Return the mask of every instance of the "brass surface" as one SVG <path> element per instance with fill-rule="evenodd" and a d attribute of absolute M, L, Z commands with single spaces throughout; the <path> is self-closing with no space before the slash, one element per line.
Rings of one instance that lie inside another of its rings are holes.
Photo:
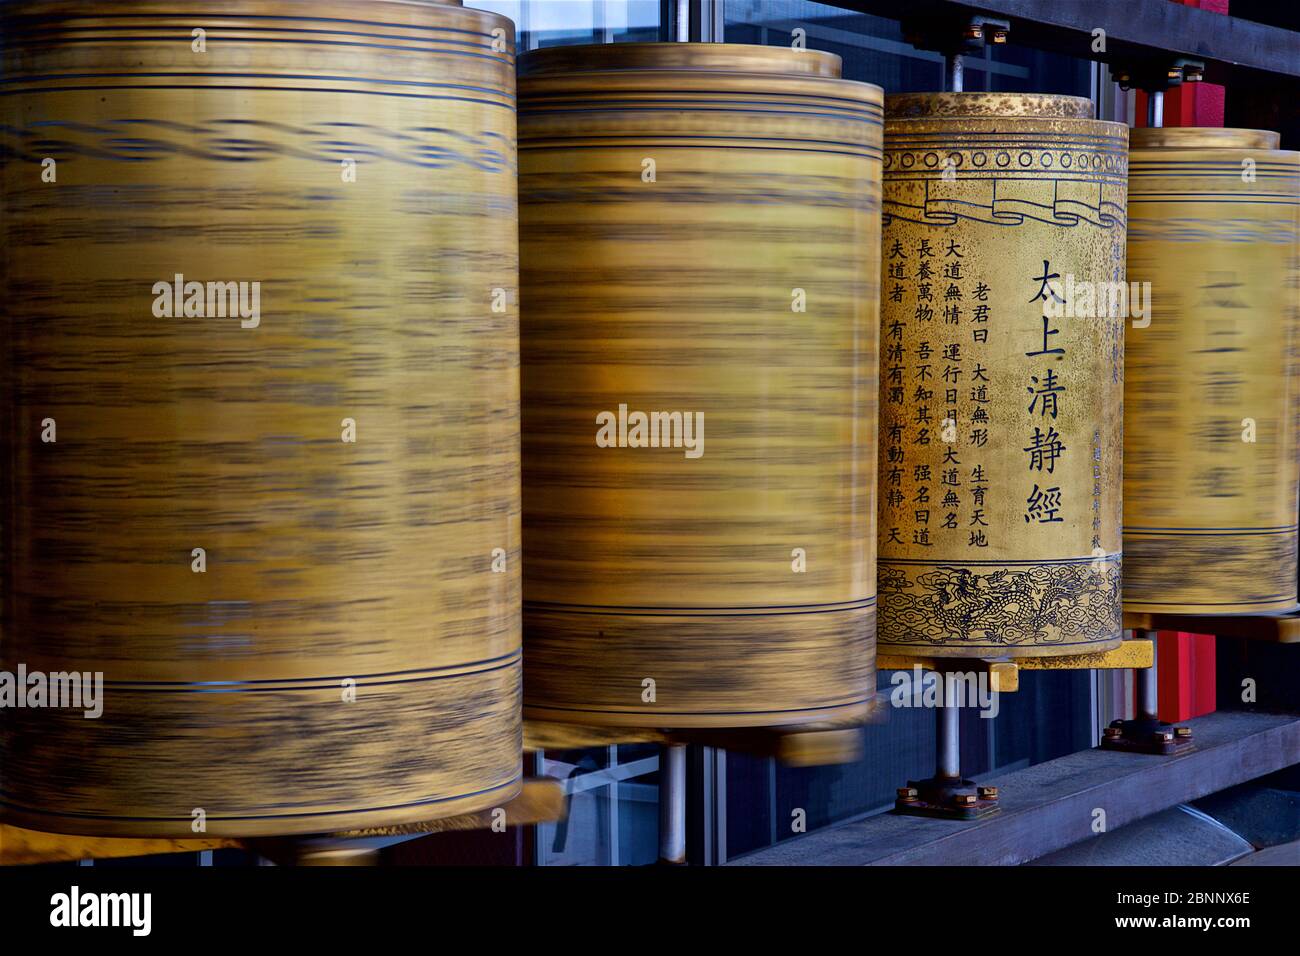
<path fill-rule="evenodd" d="M 1115 648 L 1122 638 L 1119 585 L 1123 318 L 1046 314 L 1048 302 L 1074 298 L 1068 282 L 1123 282 L 1126 128 L 1092 119 L 1087 99 L 1035 94 L 948 93 L 887 96 L 883 200 L 880 473 L 880 652 L 921 657 L 1024 657 L 1078 654 Z"/>
<path fill-rule="evenodd" d="M 30 865 L 69 862 L 87 859 L 127 858 L 163 854 L 195 852 L 242 847 L 241 842 L 232 838 L 184 839 L 137 839 L 81 836 L 32 830 L 0 823 L 0 865 Z"/>
<path fill-rule="evenodd" d="M 1297 318 L 1300 313 L 1300 153 L 1277 150 L 1278 134 L 1265 131 L 1185 128 L 1134 131 L 1130 161 L 1128 266 L 1131 280 L 1151 283 L 1150 326 L 1127 331 L 1125 432 L 1124 609 L 1171 614 L 1256 613 L 1291 609 L 1297 602 Z"/>
<path fill-rule="evenodd" d="M 998 693 L 1011 693 L 1019 691 L 1019 663 L 1005 659 L 937 657 L 926 658 L 910 654 L 880 653 L 877 657 L 878 670 L 910 671 L 917 667 L 927 670 L 945 671 L 957 668 L 986 672 L 990 691 Z"/>
<path fill-rule="evenodd" d="M 874 691 L 874 515 L 881 94 L 877 87 L 837 79 L 838 58 L 826 54 L 718 44 L 623 45 L 538 51 L 521 57 L 520 160 L 525 584 L 525 709 L 530 719 L 665 728 L 780 725 L 867 714 Z M 598 447 L 598 416 L 623 404 L 631 411 L 703 414 L 704 454 L 689 459 L 679 447 Z"/>
<path fill-rule="evenodd" d="M 194 836 L 201 809 L 209 836 L 286 834 L 411 823 L 498 807 L 520 789 L 520 569 L 513 27 L 507 19 L 448 3 L 144 0 L 5 4 L 0 126 L 10 461 L 6 461 L 3 669 L 104 672 L 103 716 L 88 721 L 79 710 L 4 709 L 0 793 L 6 819 L 37 829 L 105 835 Z M 159 314 L 154 285 L 156 282 L 260 282 L 260 318 Z M 56 161 L 57 180 L 43 181 L 44 158 Z M 47 418 L 58 423 L 55 442 L 43 441 Z M 386 38 L 367 42 L 348 21 Z M 191 30 L 207 29 L 203 52 Z"/>
<path fill-rule="evenodd" d="M 1027 658 L 1020 662 L 1021 668 L 1027 670 L 1100 669 L 1115 670 L 1139 669 L 1153 667 L 1156 642 L 1145 639 L 1124 640 L 1117 648 L 1107 651 L 1068 656 Z"/>

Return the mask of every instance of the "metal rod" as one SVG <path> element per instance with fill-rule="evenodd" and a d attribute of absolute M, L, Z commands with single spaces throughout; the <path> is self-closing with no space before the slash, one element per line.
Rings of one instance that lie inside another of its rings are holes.
<path fill-rule="evenodd" d="M 1150 668 L 1137 669 L 1135 678 L 1136 690 L 1137 718 L 1141 720 L 1158 720 L 1158 685 L 1157 664 L 1158 654 L 1154 653 L 1158 648 L 1157 641 L 1157 632 L 1153 631 L 1134 632 L 1150 639 L 1153 645 L 1153 662 Z"/>
<path fill-rule="evenodd" d="M 946 84 L 949 92 L 961 92 L 964 88 L 964 73 L 963 56 L 959 54 L 953 54 L 946 57 Z"/>
<path fill-rule="evenodd" d="M 941 702 L 936 711 L 936 776 L 957 779 L 961 779 L 960 760 L 960 705 L 958 700 L 947 700 L 947 688 L 945 683 L 941 691 Z M 944 682 L 944 676 L 941 672 L 938 676 Z"/>
<path fill-rule="evenodd" d="M 725 19 L 723 7 L 723 0 L 700 0 L 700 35 L 699 39 L 703 42 L 725 42 Z"/>
<path fill-rule="evenodd" d="M 680 42 L 690 42 L 690 0 L 676 0 L 674 21 L 675 33 L 675 41 Z"/>
<path fill-rule="evenodd" d="M 1158 128 L 1163 126 L 1163 109 L 1164 91 L 1152 91 L 1148 93 L 1148 110 L 1147 125 L 1151 128 Z"/>
<path fill-rule="evenodd" d="M 686 744 L 670 744 L 664 746 L 659 771 L 659 857 L 661 863 L 684 864 L 686 860 L 685 808 L 686 804 Z"/>

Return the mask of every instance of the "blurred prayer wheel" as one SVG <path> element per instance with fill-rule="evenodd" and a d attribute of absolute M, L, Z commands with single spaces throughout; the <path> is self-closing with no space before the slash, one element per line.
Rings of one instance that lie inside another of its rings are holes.
<path fill-rule="evenodd" d="M 874 520 L 881 91 L 839 78 L 839 57 L 824 53 L 738 45 L 676 43 L 550 48 L 520 58 L 520 195 L 523 394 L 525 714 L 586 724 L 660 727 L 763 726 L 861 715 L 874 691 Z"/>
<path fill-rule="evenodd" d="M 1239 129 L 1159 128 L 1133 130 L 1129 186 L 1129 277 L 1150 286 L 1151 314 L 1127 333 L 1124 502 L 1124 607 L 1129 610 L 1180 613 L 1264 612 L 1291 609 L 1297 602 L 1297 290 L 1300 286 L 1300 153 L 1278 150 L 1278 133 Z"/>
<path fill-rule="evenodd" d="M 143 0 L 139 2 L 24 2 L 4 7 L 0 127 L 10 455 L 6 480 L 3 669 L 103 674 L 102 716 L 67 708 L 4 709 L 0 796 L 7 820 L 38 829 L 116 835 L 259 835 L 395 825 L 501 806 L 519 791 L 521 774 L 517 276 L 513 28 L 508 19 L 446 3 Z"/>
<path fill-rule="evenodd" d="M 880 642 L 892 652 L 926 657 L 1053 656 L 1111 649 L 1122 639 L 1120 585 L 1123 318 L 1096 301 L 1123 286 L 1126 127 L 1093 119 L 1088 99 L 1041 94 L 945 93 L 886 97 L 882 266 L 880 521 Z"/>

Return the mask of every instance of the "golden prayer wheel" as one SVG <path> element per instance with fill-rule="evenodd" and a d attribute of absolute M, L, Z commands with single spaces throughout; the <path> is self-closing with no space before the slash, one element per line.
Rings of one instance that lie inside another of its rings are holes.
<path fill-rule="evenodd" d="M 892 652 L 927 657 L 1054 656 L 1112 649 L 1122 640 L 1120 586 L 1123 318 L 1095 302 L 1124 283 L 1125 126 L 1094 120 L 1088 99 L 1041 94 L 947 93 L 887 97 L 883 202 L 880 474 L 880 642 Z"/>
<path fill-rule="evenodd" d="M 1129 610 L 1181 613 L 1263 612 L 1291 609 L 1297 600 L 1297 384 L 1295 357 L 1300 279 L 1300 153 L 1279 150 L 1277 133 L 1240 129 L 1160 128 L 1133 130 L 1129 180 L 1129 279 L 1149 287 L 1150 312 L 1128 332 L 1124 496 L 1124 607 Z"/>
<path fill-rule="evenodd" d="M 677 43 L 550 48 L 520 59 L 520 195 L 523 395 L 525 715 L 577 723 L 659 727 L 763 726 L 860 715 L 874 691 L 874 519 L 881 90 L 839 78 L 839 57 L 822 53 L 737 45 Z"/>
<path fill-rule="evenodd" d="M 139 2 L 25 2 L 4 7 L 0 120 L 10 459 L 6 479 L 3 670 L 102 675 L 102 713 L 94 720 L 72 707 L 4 708 L 0 795 L 6 819 L 36 829 L 119 835 L 268 835 L 400 824 L 502 806 L 521 786 L 517 270 L 513 29 L 508 19 L 446 3 L 143 0 Z"/>

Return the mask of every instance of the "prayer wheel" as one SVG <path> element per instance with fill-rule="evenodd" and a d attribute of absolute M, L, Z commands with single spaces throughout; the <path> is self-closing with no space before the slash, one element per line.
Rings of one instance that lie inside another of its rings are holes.
<path fill-rule="evenodd" d="M 1097 298 L 1117 294 L 1124 281 L 1126 127 L 1093 119 L 1088 99 L 1043 94 L 947 93 L 887 96 L 883 196 L 880 482 L 880 641 L 890 652 L 921 657 L 1054 656 L 1112 649 L 1121 641 L 1120 536 L 1124 318 Z"/>
<path fill-rule="evenodd" d="M 860 716 L 874 690 L 874 521 L 881 90 L 839 78 L 840 58 L 826 53 L 739 45 L 676 43 L 551 48 L 520 58 L 520 199 L 524 551 L 525 715 L 584 724 L 656 727 L 766 726 Z"/>
<path fill-rule="evenodd" d="M 9 3 L 2 12 L 5 97 L 0 98 L 8 457 L 5 490 L 3 670 L 38 673 L 102 677 L 102 713 L 33 704 L 1 710 L 0 799 L 6 820 L 37 829 L 110 835 L 283 834 L 395 825 L 502 806 L 521 782 L 517 268 L 513 27 L 505 18 L 440 2 L 143 1 Z"/>
<path fill-rule="evenodd" d="M 1279 150 L 1277 133 L 1240 129 L 1158 128 L 1131 131 L 1128 268 L 1130 279 L 1149 287 L 1150 313 L 1128 331 L 1124 495 L 1124 607 L 1129 610 L 1193 614 L 1279 611 L 1297 605 L 1297 290 L 1300 286 L 1300 153 Z"/>

